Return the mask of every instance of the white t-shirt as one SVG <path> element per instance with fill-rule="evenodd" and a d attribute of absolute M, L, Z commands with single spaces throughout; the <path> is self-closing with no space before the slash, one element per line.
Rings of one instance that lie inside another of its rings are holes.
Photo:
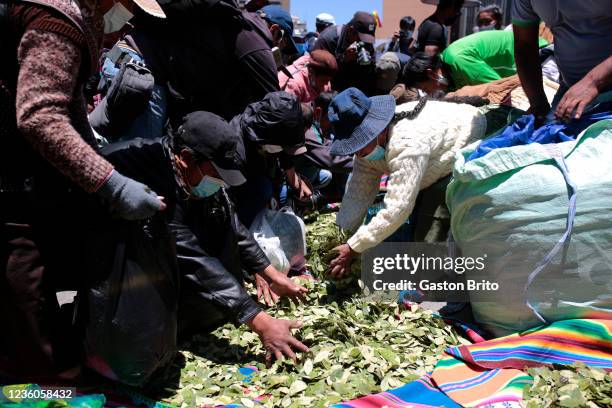
<path fill-rule="evenodd" d="M 536 24 L 543 20 L 551 30 L 554 36 L 555 52 L 560 73 L 565 83 L 570 86 L 582 79 L 586 74 L 612 54 L 612 1 L 608 0 L 514 0 L 512 7 L 513 25 L 522 26 Z"/>

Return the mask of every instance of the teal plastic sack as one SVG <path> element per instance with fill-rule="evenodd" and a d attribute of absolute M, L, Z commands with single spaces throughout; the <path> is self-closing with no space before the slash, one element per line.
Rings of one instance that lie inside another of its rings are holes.
<path fill-rule="evenodd" d="M 446 198 L 451 214 L 451 231 L 463 255 L 477 257 L 486 254 L 486 278 L 492 282 L 512 280 L 511 290 L 498 292 L 494 298 L 481 292 L 469 292 L 475 319 L 496 337 L 542 325 L 541 318 L 548 322 L 576 318 L 612 318 L 612 120 L 605 120 L 590 126 L 574 141 L 553 145 L 563 157 L 570 178 L 577 188 L 574 223 L 569 238 L 551 265 L 546 265 L 526 290 L 528 278 L 558 243 L 568 229 L 568 209 L 571 191 L 558 164 L 551 158 L 550 145 L 535 144 L 498 149 L 481 158 L 466 163 L 467 157 L 475 150 L 477 142 L 458 152 Z"/>

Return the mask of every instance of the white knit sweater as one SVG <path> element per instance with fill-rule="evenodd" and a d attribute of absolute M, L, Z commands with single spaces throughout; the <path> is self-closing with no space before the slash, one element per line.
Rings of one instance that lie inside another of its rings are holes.
<path fill-rule="evenodd" d="M 361 226 L 347 242 L 353 250 L 360 253 L 379 244 L 399 228 L 409 217 L 413 209 L 418 192 L 451 173 L 455 153 L 464 146 L 484 136 L 486 125 L 486 117 L 476 108 L 469 105 L 435 101 L 428 101 L 421 113 L 414 120 L 404 119 L 391 127 L 384 160 L 372 161 L 355 157 L 353 171 L 343 199 L 340 211 L 337 215 L 337 224 L 344 229 L 354 231 L 363 222 L 368 206 L 372 204 L 379 189 L 380 177 L 385 173 L 389 174 L 386 194 L 384 200 L 384 208 L 366 225 Z M 410 102 L 396 107 L 396 112 L 413 109 L 417 102 Z"/>

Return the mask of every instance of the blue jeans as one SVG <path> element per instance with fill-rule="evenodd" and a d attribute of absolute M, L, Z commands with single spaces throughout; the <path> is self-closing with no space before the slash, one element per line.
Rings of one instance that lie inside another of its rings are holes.
<path fill-rule="evenodd" d="M 167 96 L 165 88 L 155 84 L 153 90 L 148 108 L 134 120 L 132 124 L 125 134 L 121 135 L 119 140 L 131 140 L 136 138 L 153 139 L 163 136 L 167 115 Z"/>

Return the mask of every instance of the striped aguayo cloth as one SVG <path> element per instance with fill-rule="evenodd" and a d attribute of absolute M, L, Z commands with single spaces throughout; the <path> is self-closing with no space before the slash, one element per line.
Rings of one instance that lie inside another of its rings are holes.
<path fill-rule="evenodd" d="M 432 373 L 397 389 L 365 397 L 335 405 L 335 408 L 380 408 L 386 406 L 390 408 L 410 407 L 421 408 L 442 406 L 449 408 L 462 406 L 471 407 L 515 407 L 522 398 L 524 387 L 531 384 L 532 378 L 522 370 L 529 367 L 561 365 L 568 365 L 577 362 L 612 372 L 612 320 L 589 320 L 577 319 L 557 322 L 523 333 L 508 336 L 467 346 L 451 347 L 446 350 L 446 356 L 436 366 Z"/>

